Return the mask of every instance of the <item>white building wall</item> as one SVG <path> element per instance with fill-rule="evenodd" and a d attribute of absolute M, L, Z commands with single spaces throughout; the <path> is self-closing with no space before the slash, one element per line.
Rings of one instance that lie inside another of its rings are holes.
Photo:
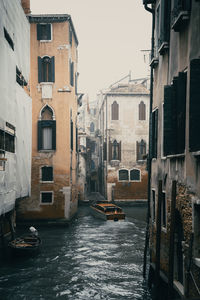
<path fill-rule="evenodd" d="M 0 21 L 0 93 L 0 129 L 5 130 L 7 121 L 15 127 L 15 153 L 6 152 L 5 156 L 7 160 L 5 164 L 5 171 L 0 171 L 0 215 L 9 211 L 14 208 L 16 198 L 24 197 L 30 194 L 31 162 L 31 135 L 32 104 L 31 99 L 25 91 L 16 81 L 16 65 L 27 82 L 29 78 L 30 54 L 30 32 L 29 25 L 21 5 L 21 1 L 15 0 L 0 0 L 0 10 L 1 14 Z M 4 37 L 4 28 L 6 29 L 14 43 L 14 52 Z"/>

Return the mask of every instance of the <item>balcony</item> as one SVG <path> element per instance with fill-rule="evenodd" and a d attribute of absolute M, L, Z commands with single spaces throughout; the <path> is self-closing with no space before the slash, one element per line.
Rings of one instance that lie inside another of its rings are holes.
<path fill-rule="evenodd" d="M 171 25 L 172 29 L 176 32 L 180 32 L 185 26 L 187 24 L 190 17 L 190 4 L 186 4 L 189 2 L 185 1 L 182 5 L 176 5 L 172 10 L 171 21 Z"/>

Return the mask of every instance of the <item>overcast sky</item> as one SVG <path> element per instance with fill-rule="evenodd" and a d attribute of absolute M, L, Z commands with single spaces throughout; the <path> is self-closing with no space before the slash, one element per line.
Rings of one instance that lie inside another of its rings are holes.
<path fill-rule="evenodd" d="M 90 101 L 94 100 L 95 95 L 99 90 L 107 88 L 112 84 L 127 75 L 130 70 L 132 79 L 148 76 L 148 64 L 144 62 L 144 53 L 140 50 L 149 50 L 151 41 L 151 14 L 145 11 L 141 0 L 44 0 L 31 0 L 31 8 L 32 14 L 53 13 L 66 13 L 71 15 L 79 42 L 78 51 L 79 61 L 78 59 L 79 83 L 79 92 L 88 93 L 90 97 Z"/>

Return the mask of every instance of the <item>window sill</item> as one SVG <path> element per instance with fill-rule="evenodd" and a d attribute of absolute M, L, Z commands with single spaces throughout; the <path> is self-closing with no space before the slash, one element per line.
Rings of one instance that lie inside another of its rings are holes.
<path fill-rule="evenodd" d="M 168 50 L 169 49 L 169 45 L 168 42 L 163 42 L 159 48 L 158 51 L 160 55 L 164 55 Z"/>
<path fill-rule="evenodd" d="M 194 258 L 193 260 L 195 265 L 200 268 L 200 258 Z"/>
<path fill-rule="evenodd" d="M 155 68 L 158 66 L 159 62 L 159 61 L 158 57 L 154 57 L 151 61 L 150 63 L 150 67 Z"/>
<path fill-rule="evenodd" d="M 55 83 L 53 82 L 40 82 L 41 85 L 53 85 Z"/>
<path fill-rule="evenodd" d="M 44 43 L 48 43 L 52 42 L 52 38 L 51 40 L 39 40 L 39 42 Z"/>
<path fill-rule="evenodd" d="M 176 154 L 168 155 L 165 157 L 170 159 L 173 158 L 184 158 L 185 157 L 185 153 L 180 153 L 182 154 Z"/>
<path fill-rule="evenodd" d="M 49 183 L 54 183 L 54 181 L 44 181 L 40 180 L 40 184 L 41 183 L 47 184 L 46 183 L 48 184 Z"/>
<path fill-rule="evenodd" d="M 184 25 L 188 22 L 189 18 L 189 11 L 180 11 L 179 15 L 174 19 L 174 21 L 172 25 L 172 29 L 176 32 L 180 32 L 183 26 Z"/>
<path fill-rule="evenodd" d="M 194 151 L 196 152 L 191 152 L 192 155 L 196 157 L 199 157 L 200 155 L 200 151 Z"/>
<path fill-rule="evenodd" d="M 37 152 L 46 153 L 53 153 L 57 150 L 53 150 L 51 149 L 49 150 L 40 150 Z"/>

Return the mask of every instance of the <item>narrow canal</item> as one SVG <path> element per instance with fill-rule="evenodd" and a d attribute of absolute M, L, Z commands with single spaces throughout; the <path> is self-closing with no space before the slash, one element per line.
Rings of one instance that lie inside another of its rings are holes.
<path fill-rule="evenodd" d="M 80 207 L 76 218 L 69 227 L 45 227 L 37 228 L 43 241 L 41 253 L 34 258 L 1 261 L 0 276 L 0 300 L 16 300 L 20 299 L 27 300 L 48 300 L 55 299 L 92 300 L 99 299 L 108 300 L 113 299 L 150 300 L 151 298 L 142 279 L 143 254 L 145 234 L 145 221 L 146 209 L 142 206 L 124 208 L 127 216 L 125 222 L 107 222 L 97 219 L 90 215 L 89 207 Z"/>

